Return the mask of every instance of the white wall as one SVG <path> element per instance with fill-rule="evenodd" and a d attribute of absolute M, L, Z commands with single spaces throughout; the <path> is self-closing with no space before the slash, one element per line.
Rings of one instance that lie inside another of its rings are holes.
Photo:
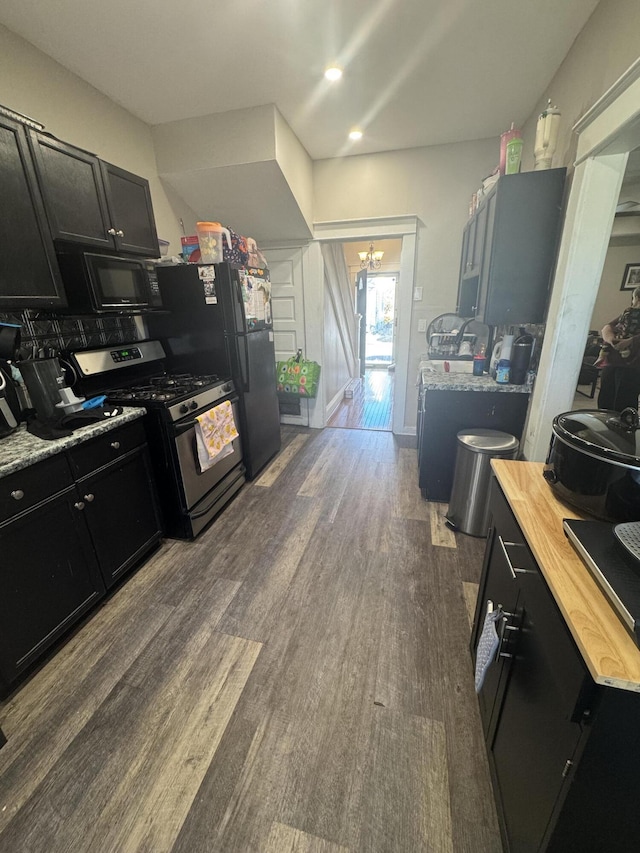
<path fill-rule="evenodd" d="M 371 218 L 415 214 L 421 221 L 418 234 L 416 285 L 423 288 L 423 301 L 412 303 L 411 329 L 408 379 L 404 423 L 408 430 L 415 429 L 417 402 L 415 380 L 419 355 L 424 351 L 424 333 L 417 330 L 418 320 L 424 318 L 429 322 L 438 314 L 455 310 L 462 234 L 468 215 L 470 197 L 481 182 L 498 164 L 499 140 L 480 140 L 473 142 L 319 161 L 314 163 L 314 184 L 315 194 L 314 217 L 316 222 Z M 412 283 L 401 280 L 400 287 L 412 287 Z"/>
<path fill-rule="evenodd" d="M 166 192 L 158 176 L 150 128 L 92 87 L 13 33 L 0 25 L 0 103 L 35 119 L 45 125 L 46 131 L 69 143 L 93 152 L 102 158 L 149 180 L 159 238 L 170 240 L 170 253 L 180 252 L 180 218 L 191 219 L 194 214 L 182 201 Z"/>
<path fill-rule="evenodd" d="M 553 166 L 572 166 L 576 149 L 577 137 L 572 128 L 575 123 L 622 74 L 640 55 L 640 3 L 636 0 L 601 0 L 591 17 L 576 39 L 562 64 L 541 96 L 536 108 L 527 121 L 523 130 L 524 142 L 522 168 L 526 171 L 533 168 L 535 131 L 538 115 L 546 106 L 549 98 L 560 109 L 562 116 L 558 146 Z"/>
<path fill-rule="evenodd" d="M 328 293 L 325 293 L 324 306 L 324 360 L 323 367 L 325 387 L 325 393 L 327 404 L 331 403 L 335 396 L 344 389 L 347 382 L 351 379 L 340 332 L 340 320 L 336 315 L 332 301 Z"/>

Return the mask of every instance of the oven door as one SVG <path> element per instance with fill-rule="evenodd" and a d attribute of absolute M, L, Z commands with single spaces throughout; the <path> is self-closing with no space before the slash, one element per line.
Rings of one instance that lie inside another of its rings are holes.
<path fill-rule="evenodd" d="M 187 510 L 191 509 L 205 496 L 218 485 L 225 476 L 242 463 L 242 450 L 241 441 L 239 435 L 232 443 L 232 451 L 207 470 L 201 471 L 198 460 L 195 429 L 196 422 L 194 417 L 187 422 L 181 421 L 175 425 L 176 431 L 175 440 L 179 467 Z M 236 428 L 238 428 L 239 421 L 238 402 L 236 397 L 231 399 Z"/>

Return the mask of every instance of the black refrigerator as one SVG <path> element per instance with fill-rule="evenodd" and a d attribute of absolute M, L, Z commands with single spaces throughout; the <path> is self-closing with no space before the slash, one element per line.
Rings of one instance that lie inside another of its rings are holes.
<path fill-rule="evenodd" d="M 170 370 L 217 374 L 223 378 L 232 377 L 239 396 L 240 422 L 238 426 L 242 440 L 244 462 L 249 480 L 255 478 L 281 447 L 279 404 L 276 389 L 276 367 L 271 314 L 271 288 L 267 269 L 239 269 L 222 262 L 214 265 L 190 264 L 157 267 L 163 309 L 169 313 L 148 315 L 147 324 L 151 338 L 161 338 L 168 352 Z"/>

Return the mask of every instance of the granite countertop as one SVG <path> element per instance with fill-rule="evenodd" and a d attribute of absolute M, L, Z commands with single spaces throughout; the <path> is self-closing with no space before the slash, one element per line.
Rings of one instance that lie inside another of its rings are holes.
<path fill-rule="evenodd" d="M 20 470 L 125 424 L 144 416 L 146 409 L 128 407 L 123 409 L 122 414 L 86 425 L 75 430 L 71 436 L 52 440 L 41 439 L 28 432 L 24 424 L 20 424 L 18 430 L 8 436 L 0 439 L 0 478 Z"/>
<path fill-rule="evenodd" d="M 498 384 L 495 380 L 488 375 L 476 376 L 470 373 L 436 373 L 422 368 L 420 375 L 422 386 L 428 390 L 470 391 L 479 392 L 499 392 L 527 394 L 531 393 L 531 386 L 527 385 Z"/>

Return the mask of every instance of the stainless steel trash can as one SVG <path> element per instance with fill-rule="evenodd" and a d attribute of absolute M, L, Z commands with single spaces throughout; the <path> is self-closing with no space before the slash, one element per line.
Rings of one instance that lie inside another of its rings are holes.
<path fill-rule="evenodd" d="M 489 514 L 488 497 L 491 469 L 491 459 L 496 458 L 515 459 L 519 449 L 519 442 L 514 436 L 500 431 L 481 428 L 457 432 L 457 451 L 454 478 L 449 507 L 446 517 L 451 526 L 460 531 L 474 536 L 483 537 L 487 536 Z"/>

